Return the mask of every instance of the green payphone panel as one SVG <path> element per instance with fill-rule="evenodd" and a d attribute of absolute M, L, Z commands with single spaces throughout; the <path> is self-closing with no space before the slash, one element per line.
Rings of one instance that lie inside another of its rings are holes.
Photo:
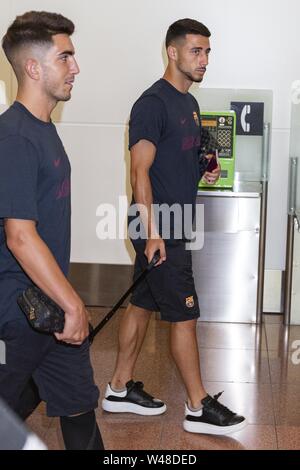
<path fill-rule="evenodd" d="M 218 143 L 218 156 L 221 169 L 221 174 L 219 180 L 213 185 L 207 183 L 201 180 L 199 184 L 199 188 L 212 188 L 216 187 L 227 188 L 232 188 L 234 183 L 235 159 L 236 122 L 236 116 L 234 111 L 224 111 L 220 112 L 216 111 L 207 111 L 201 113 L 201 123 L 202 127 L 207 129 L 212 136 Z"/>

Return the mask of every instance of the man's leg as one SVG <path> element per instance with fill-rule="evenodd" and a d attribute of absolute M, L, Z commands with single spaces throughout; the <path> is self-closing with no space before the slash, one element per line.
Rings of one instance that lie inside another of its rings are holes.
<path fill-rule="evenodd" d="M 188 398 L 188 402 L 185 407 L 185 419 L 183 425 L 185 430 L 189 432 L 222 435 L 241 430 L 246 424 L 245 418 L 234 413 L 219 402 L 218 399 L 221 393 L 212 397 L 206 393 L 202 383 L 200 369 L 199 355 L 196 332 L 196 324 L 197 320 L 189 320 L 180 322 L 172 323 L 171 328 L 171 352 L 182 378 L 187 391 Z"/>
<path fill-rule="evenodd" d="M 170 342 L 172 355 L 179 371 L 187 391 L 189 405 L 193 408 L 197 409 L 201 405 L 201 401 L 207 394 L 202 384 L 200 368 L 198 344 L 197 341 L 196 330 L 197 320 L 193 318 L 193 320 L 171 323 Z"/>
<path fill-rule="evenodd" d="M 104 447 L 102 439 L 96 419 L 94 410 L 80 415 L 60 417 L 60 422 L 64 441 L 66 450 L 104 450 Z"/>
<path fill-rule="evenodd" d="M 151 311 L 129 304 L 121 319 L 119 333 L 119 347 L 115 369 L 111 383 L 112 388 L 116 390 L 123 389 L 128 381 L 132 379 L 135 365 L 142 345 L 145 337 L 151 313 Z"/>
<path fill-rule="evenodd" d="M 39 334 L 32 329 L 25 320 L 21 321 L 18 320 L 9 322 L 2 326 L 1 339 L 6 343 L 6 364 L 0 366 L 0 395 L 8 404 L 22 419 L 26 419 L 41 401 L 39 395 L 38 390 L 31 377 L 34 371 L 42 360 L 50 346 L 51 340 L 48 336 Z"/>
<path fill-rule="evenodd" d="M 151 278 L 156 275 L 160 267 L 153 269 L 147 276 L 136 288 L 132 294 L 131 301 L 121 320 L 119 335 L 119 349 L 116 364 L 111 383 L 107 385 L 105 396 L 102 402 L 102 407 L 105 411 L 114 413 L 125 412 L 129 412 L 144 415 L 156 415 L 164 413 L 166 409 L 166 405 L 160 400 L 156 399 L 143 390 L 143 382 L 133 382 L 133 374 L 135 365 L 146 334 L 151 312 L 160 310 L 159 309 L 149 285 Z M 147 266 L 147 259 L 144 254 L 145 248 L 145 243 L 138 243 L 134 245 L 137 254 L 134 269 L 134 279 L 137 279 Z M 158 283 L 161 284 L 159 278 Z"/>
<path fill-rule="evenodd" d="M 125 312 L 121 321 L 119 335 L 119 348 L 116 365 L 111 383 L 107 385 L 105 396 L 102 402 L 102 407 L 105 411 L 114 413 L 125 412 L 129 412 L 142 415 L 158 415 L 164 413 L 166 409 L 166 405 L 160 400 L 154 398 L 143 390 L 143 382 L 136 382 L 132 381 L 134 368 L 142 345 L 145 337 L 150 317 L 151 311 L 130 304 Z"/>

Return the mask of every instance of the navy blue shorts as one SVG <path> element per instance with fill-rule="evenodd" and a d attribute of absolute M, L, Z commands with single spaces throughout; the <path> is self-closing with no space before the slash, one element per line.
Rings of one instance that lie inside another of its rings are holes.
<path fill-rule="evenodd" d="M 0 338 L 5 344 L 5 364 L 0 363 L 0 396 L 15 410 L 21 394 L 31 375 L 38 387 L 41 399 L 46 402 L 48 416 L 69 416 L 90 411 L 98 406 L 99 391 L 94 382 L 92 369 L 89 354 L 89 343 L 87 339 L 81 346 L 71 346 L 56 340 L 54 336 L 37 332 L 32 329 L 25 319 L 11 321 L 0 326 Z"/>
<path fill-rule="evenodd" d="M 161 319 L 171 322 L 180 322 L 198 318 L 200 314 L 197 294 L 195 289 L 192 265 L 191 251 L 186 249 L 186 244 L 182 239 L 166 243 L 166 261 L 159 266 L 154 268 L 134 291 L 131 298 L 131 304 L 148 310 L 160 312 Z M 147 259 L 144 254 L 145 248 L 145 241 L 132 242 L 136 253 L 136 257 L 134 269 L 134 278 L 135 280 L 138 276 L 147 265 Z"/>

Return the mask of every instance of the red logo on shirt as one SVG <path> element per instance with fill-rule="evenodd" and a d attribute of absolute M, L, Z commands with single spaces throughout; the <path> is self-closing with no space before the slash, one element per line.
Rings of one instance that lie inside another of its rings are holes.
<path fill-rule="evenodd" d="M 200 145 L 200 135 L 198 136 L 187 136 L 183 138 L 182 143 L 182 150 L 185 151 L 189 150 L 195 147 L 199 147 Z"/>
<path fill-rule="evenodd" d="M 69 178 L 65 178 L 64 180 L 57 190 L 56 195 L 56 200 L 57 200 L 68 197 L 70 194 L 70 182 Z"/>

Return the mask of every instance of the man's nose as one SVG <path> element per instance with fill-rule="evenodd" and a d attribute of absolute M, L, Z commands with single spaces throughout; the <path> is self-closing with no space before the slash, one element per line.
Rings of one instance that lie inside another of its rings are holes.
<path fill-rule="evenodd" d="M 72 60 L 73 58 L 71 66 L 71 72 L 74 74 L 78 74 L 80 71 L 80 69 L 77 62 L 73 56 Z"/>
<path fill-rule="evenodd" d="M 199 61 L 201 66 L 207 66 L 209 62 L 208 57 L 208 56 L 204 51 L 200 56 Z"/>

